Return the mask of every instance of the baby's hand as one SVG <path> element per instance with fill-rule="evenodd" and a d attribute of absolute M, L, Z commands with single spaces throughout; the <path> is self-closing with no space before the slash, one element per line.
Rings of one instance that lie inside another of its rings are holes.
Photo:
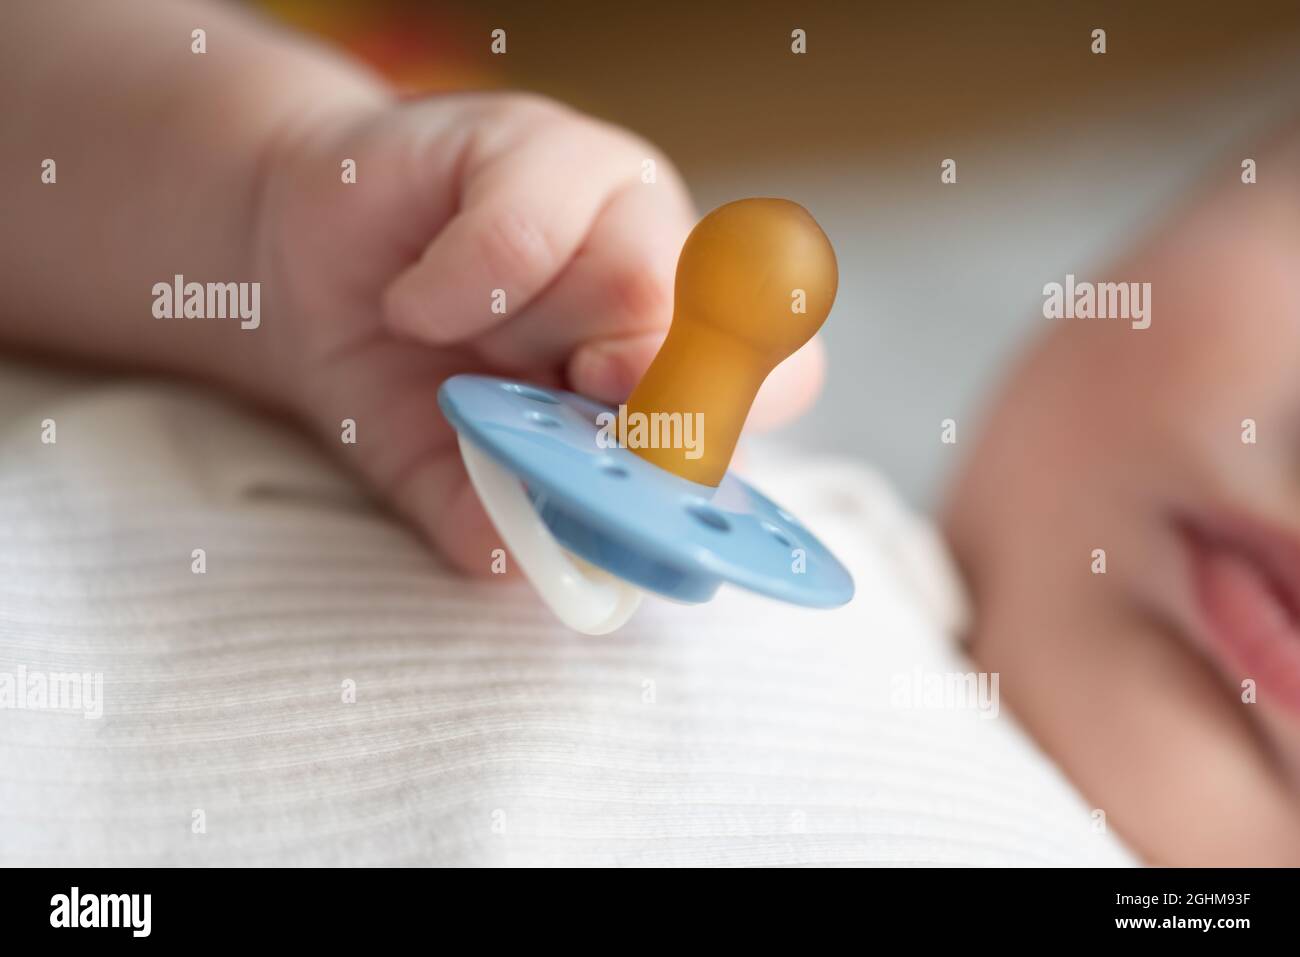
<path fill-rule="evenodd" d="M 533 96 L 479 94 L 446 96 L 363 115 L 314 121 L 272 151 L 261 186 L 256 243 L 271 341 L 293 406 L 387 500 L 462 570 L 487 572 L 499 541 L 465 476 L 453 431 L 437 409 L 436 392 L 443 379 L 460 372 L 496 373 L 568 388 L 611 403 L 623 401 L 650 362 L 670 322 L 675 259 L 696 217 L 677 173 L 657 150 L 627 133 Z M 756 403 L 752 420 L 769 424 L 796 415 L 813 398 L 820 382 L 821 352 L 814 342 L 776 372 Z M 356 420 L 356 444 L 341 442 L 344 419 Z M 355 183 L 345 182 L 348 160 L 355 162 Z"/>

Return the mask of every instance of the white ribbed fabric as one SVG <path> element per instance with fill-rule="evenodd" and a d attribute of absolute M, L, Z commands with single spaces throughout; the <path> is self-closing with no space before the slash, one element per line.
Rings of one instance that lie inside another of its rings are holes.
<path fill-rule="evenodd" d="M 385 864 L 526 865 L 1107 864 L 1131 862 L 1114 836 L 1095 832 L 1088 808 L 1003 711 L 993 720 L 969 709 L 900 708 L 897 683 L 919 674 L 971 670 L 943 627 L 960 609 L 932 543 L 868 471 L 844 466 L 812 466 L 760 480 L 848 560 L 860 589 L 854 603 L 834 613 L 802 610 L 726 590 L 712 604 L 687 608 L 652 599 L 624 631 L 601 638 L 578 637 L 555 624 L 524 584 L 470 583 L 452 578 L 406 529 L 368 504 L 345 477 L 296 435 L 198 391 L 154 383 L 81 381 L 0 364 L 0 672 L 103 672 L 103 717 L 29 708 L 0 710 L 0 864 Z M 41 421 L 55 419 L 57 443 L 41 444 Z M 207 574 L 191 573 L 193 549 L 206 550 Z M 355 704 L 343 701 L 346 681 L 356 682 Z"/>

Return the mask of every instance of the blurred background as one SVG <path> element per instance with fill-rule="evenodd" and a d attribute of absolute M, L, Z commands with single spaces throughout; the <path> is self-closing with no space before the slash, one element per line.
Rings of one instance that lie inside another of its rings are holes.
<path fill-rule="evenodd" d="M 861 457 L 883 470 L 916 505 L 932 505 L 1001 373 L 1030 337 L 1043 329 L 1042 284 L 1084 274 L 1123 253 L 1201 178 L 1240 175 L 1240 164 L 1279 125 L 1300 112 L 1300 2 L 1245 2 L 1007 2 L 651 4 L 370 0 L 256 0 L 271 15 L 344 46 L 412 93 L 468 88 L 533 89 L 640 132 L 674 157 L 702 210 L 748 195 L 781 195 L 807 205 L 836 245 L 841 275 L 838 301 L 823 333 L 831 355 L 827 390 L 814 412 L 778 438 L 803 449 Z M 940 421 L 958 420 L 958 445 L 940 444 Z M 507 54 L 491 55 L 490 32 L 506 29 Z M 940 183 L 940 164 L 957 160 L 957 184 Z M 806 31 L 807 54 L 791 54 L 791 30 Z M 1090 52 L 1095 28 L 1106 30 L 1106 54 Z"/>

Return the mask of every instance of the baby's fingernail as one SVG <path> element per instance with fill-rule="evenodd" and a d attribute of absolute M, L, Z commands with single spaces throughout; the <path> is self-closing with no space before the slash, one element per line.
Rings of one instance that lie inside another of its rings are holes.
<path fill-rule="evenodd" d="M 626 377 L 621 370 L 621 363 L 608 346 L 587 346 L 575 355 L 570 367 L 570 377 L 573 387 L 579 392 L 601 401 L 612 402 L 619 401 L 628 394 L 623 390 L 623 381 Z"/>
<path fill-rule="evenodd" d="M 593 343 L 582 348 L 573 358 L 569 371 L 571 382 L 576 390 L 598 400 L 609 402 L 620 402 L 627 398 L 662 342 L 662 335 L 650 335 Z"/>

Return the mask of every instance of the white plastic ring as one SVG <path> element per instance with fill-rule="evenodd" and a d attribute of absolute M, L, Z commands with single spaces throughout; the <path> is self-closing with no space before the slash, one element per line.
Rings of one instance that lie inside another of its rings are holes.
<path fill-rule="evenodd" d="M 644 594 L 639 588 L 583 560 L 564 549 L 556 540 L 531 503 L 519 479 L 461 435 L 459 445 L 469 478 L 489 516 L 527 578 L 547 605 L 564 624 L 576 631 L 592 635 L 607 634 L 621 627 L 639 607 Z"/>

